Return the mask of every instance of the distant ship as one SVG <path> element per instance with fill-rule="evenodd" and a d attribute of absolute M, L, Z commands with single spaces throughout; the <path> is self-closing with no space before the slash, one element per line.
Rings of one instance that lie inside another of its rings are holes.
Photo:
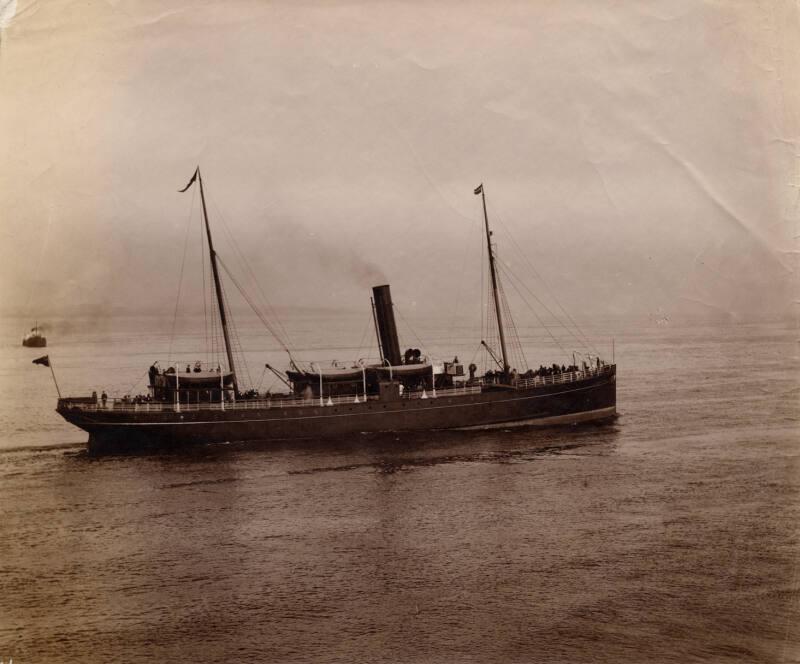
<path fill-rule="evenodd" d="M 34 347 L 39 348 L 46 347 L 47 343 L 46 338 L 39 327 L 37 322 L 31 330 L 23 338 L 22 345 L 26 347 Z"/>
<path fill-rule="evenodd" d="M 230 318 L 219 273 L 220 264 L 229 273 L 214 249 L 199 167 L 182 192 L 197 182 L 200 192 L 204 225 L 227 366 L 170 366 L 163 370 L 156 362 L 149 369 L 148 395 L 133 398 L 81 397 L 58 398 L 57 411 L 69 422 L 89 433 L 88 450 L 97 454 L 144 450 L 168 450 L 182 445 L 232 441 L 271 441 L 292 439 L 344 437 L 369 432 L 425 431 L 503 427 L 522 424 L 543 426 L 568 425 L 616 417 L 616 366 L 597 357 L 567 366 L 554 364 L 523 372 L 513 365 L 508 352 L 504 318 L 510 314 L 501 290 L 482 184 L 474 193 L 482 196 L 493 310 L 499 347 L 494 351 L 482 340 L 496 367 L 478 376 L 474 363 L 465 368 L 459 360 L 443 361 L 423 356 L 419 349 L 410 348 L 401 354 L 389 285 L 374 286 L 372 293 L 372 308 L 380 358 L 374 362 L 356 361 L 324 368 L 319 363 L 303 367 L 290 356 L 290 367 L 284 374 L 266 366 L 280 377 L 289 391 L 275 395 L 240 389 L 231 336 Z"/>

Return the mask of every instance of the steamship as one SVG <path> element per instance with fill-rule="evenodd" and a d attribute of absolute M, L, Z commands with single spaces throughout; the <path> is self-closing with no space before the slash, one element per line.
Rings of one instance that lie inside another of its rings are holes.
<path fill-rule="evenodd" d="M 46 347 L 47 341 L 42 329 L 38 325 L 37 321 L 32 329 L 22 338 L 22 345 L 26 347 L 32 347 L 39 348 Z"/>
<path fill-rule="evenodd" d="M 596 356 L 568 366 L 554 364 L 534 372 L 511 365 L 505 319 L 509 314 L 500 283 L 482 184 L 473 192 L 482 196 L 484 225 L 497 346 L 494 351 L 482 340 L 495 366 L 478 374 L 476 364 L 436 360 L 413 348 L 401 352 L 389 284 L 373 287 L 371 302 L 380 358 L 325 367 L 316 363 L 305 367 L 290 355 L 289 369 L 282 373 L 266 364 L 287 385 L 284 393 L 266 394 L 240 388 L 231 335 L 230 315 L 220 277 L 220 265 L 233 278 L 214 248 L 202 178 L 199 167 L 181 193 L 196 183 L 199 189 L 218 318 L 224 342 L 225 358 L 216 366 L 150 366 L 147 396 L 134 398 L 67 397 L 58 399 L 57 412 L 69 422 L 89 433 L 88 451 L 99 454 L 143 450 L 166 450 L 183 445 L 233 441 L 267 441 L 345 437 L 361 433 L 493 428 L 515 425 L 566 425 L 610 419 L 616 416 L 616 365 Z"/>

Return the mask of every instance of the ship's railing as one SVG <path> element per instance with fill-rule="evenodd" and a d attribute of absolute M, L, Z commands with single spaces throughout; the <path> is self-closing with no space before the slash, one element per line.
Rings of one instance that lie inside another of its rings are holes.
<path fill-rule="evenodd" d="M 154 401 L 138 401 L 121 398 L 109 398 L 104 404 L 101 400 L 96 403 L 89 400 L 80 401 L 67 399 L 61 399 L 61 405 L 66 408 L 75 408 L 85 411 L 104 411 L 108 410 L 128 412 L 177 412 L 232 410 L 236 411 L 307 406 L 321 406 L 319 397 L 311 398 L 267 398 L 220 402 L 179 403 Z M 337 396 L 324 398 L 321 405 L 326 406 L 360 403 L 365 402 L 364 394 L 358 395 Z M 367 400 L 375 400 L 380 398 L 376 395 L 368 395 Z"/>
<path fill-rule="evenodd" d="M 235 410 L 236 411 L 309 406 L 328 406 L 361 403 L 380 399 L 378 395 L 351 394 L 345 395 L 324 397 L 321 403 L 319 397 L 305 398 L 278 398 L 280 397 L 233 400 L 219 402 L 171 403 L 135 398 L 109 398 L 105 401 L 88 398 L 64 398 L 59 400 L 59 408 L 87 411 L 159 412 Z M 612 373 L 615 365 L 602 365 L 581 370 L 520 379 L 513 385 L 518 389 L 576 382 L 603 375 Z M 401 399 L 426 399 L 480 393 L 487 383 L 466 385 L 429 391 L 406 391 L 401 395 Z"/>
<path fill-rule="evenodd" d="M 546 376 L 535 376 L 518 380 L 515 386 L 518 388 L 524 388 L 567 383 L 579 381 L 605 374 L 610 373 L 612 369 L 612 365 L 602 365 L 598 368 L 594 367 L 583 370 L 568 372 L 562 372 Z"/>
<path fill-rule="evenodd" d="M 365 395 L 364 393 L 324 397 L 321 402 L 319 397 L 303 398 L 268 398 L 246 399 L 236 401 L 180 403 L 140 400 L 133 398 L 108 398 L 104 403 L 101 399 L 95 402 L 88 398 L 80 399 L 62 399 L 60 403 L 65 408 L 75 408 L 84 411 L 104 411 L 108 410 L 128 412 L 177 412 L 236 410 L 234 411 L 295 407 L 347 405 L 380 399 L 378 395 Z M 404 399 L 423 399 L 481 393 L 481 385 L 464 386 L 442 389 L 432 391 L 407 391 L 400 396 Z"/>
<path fill-rule="evenodd" d="M 87 411 L 159 412 L 236 410 L 235 411 L 294 407 L 346 405 L 379 399 L 379 395 L 351 394 L 345 395 L 324 397 L 321 403 L 319 397 L 305 398 L 266 398 L 227 400 L 223 403 L 215 402 L 175 403 L 171 402 L 151 401 L 134 397 L 109 398 L 104 402 L 100 400 L 94 401 L 90 398 L 64 398 L 59 401 L 60 408 Z M 602 365 L 584 370 L 518 379 L 514 386 L 518 389 L 570 383 L 612 373 L 615 365 Z M 490 383 L 477 384 L 473 384 L 427 391 L 406 391 L 401 395 L 401 399 L 426 399 L 480 393 L 485 385 Z"/>
<path fill-rule="evenodd" d="M 159 361 L 155 365 L 158 369 L 158 373 L 163 374 L 173 375 L 177 373 L 179 377 L 189 374 L 200 372 L 219 373 L 223 371 L 227 373 L 228 370 L 217 362 L 197 361 L 184 361 L 174 362 L 162 365 Z M 172 372 L 167 370 L 172 368 Z"/>

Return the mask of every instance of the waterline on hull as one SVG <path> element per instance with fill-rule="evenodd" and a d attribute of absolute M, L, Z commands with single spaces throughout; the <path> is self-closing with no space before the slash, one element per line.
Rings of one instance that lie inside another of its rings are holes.
<path fill-rule="evenodd" d="M 539 426 L 545 426 L 571 424 L 615 418 L 617 415 L 616 406 L 570 414 L 504 422 L 453 428 L 454 430 L 463 431 L 504 429 L 514 427 Z"/>

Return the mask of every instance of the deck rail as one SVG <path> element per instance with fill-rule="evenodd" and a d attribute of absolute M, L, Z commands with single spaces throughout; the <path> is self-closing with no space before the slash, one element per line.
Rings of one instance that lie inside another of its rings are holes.
<path fill-rule="evenodd" d="M 325 397 L 320 401 L 319 397 L 305 398 L 263 398 L 221 402 L 180 403 L 180 404 L 121 398 L 108 398 L 104 404 L 102 401 L 94 402 L 88 399 L 61 399 L 60 404 L 67 408 L 77 408 L 86 411 L 161 412 L 172 412 L 213 411 L 230 410 L 234 411 L 315 406 L 322 407 L 353 404 L 379 400 L 379 395 L 350 394 Z M 480 385 L 443 389 L 432 392 L 420 391 L 406 392 L 401 395 L 401 399 L 422 399 L 480 393 L 482 389 Z"/>
<path fill-rule="evenodd" d="M 588 368 L 585 370 L 581 370 L 569 372 L 562 372 L 544 376 L 537 376 L 520 379 L 516 384 L 516 388 L 522 388 L 575 382 L 589 378 L 611 373 L 612 365 L 602 365 L 599 367 Z"/>
<path fill-rule="evenodd" d="M 276 397 L 234 400 L 223 402 L 169 403 L 128 398 L 108 398 L 105 402 L 88 398 L 63 398 L 59 400 L 59 406 L 68 409 L 78 409 L 84 411 L 169 412 L 214 411 L 231 410 L 235 411 L 316 406 L 346 405 L 379 400 L 379 395 L 350 394 L 323 398 L 280 398 Z M 605 374 L 611 373 L 613 365 L 603 365 L 597 368 L 519 379 L 512 387 L 517 389 L 575 382 Z M 490 382 L 475 384 L 465 384 L 457 387 L 431 390 L 405 391 L 399 396 L 403 400 L 442 398 L 471 394 L 479 394 Z"/>

